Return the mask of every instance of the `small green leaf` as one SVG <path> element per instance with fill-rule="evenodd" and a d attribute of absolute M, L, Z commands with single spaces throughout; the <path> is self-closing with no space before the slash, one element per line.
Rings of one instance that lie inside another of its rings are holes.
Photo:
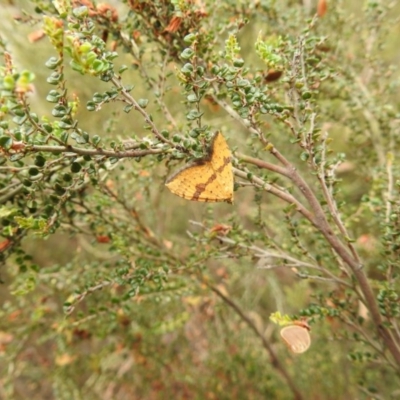
<path fill-rule="evenodd" d="M 43 122 L 42 127 L 47 133 L 51 133 L 53 130 L 52 124 L 51 126 L 49 123 L 44 123 Z"/>
<path fill-rule="evenodd" d="M 197 38 L 197 34 L 193 33 L 191 33 L 189 34 L 184 37 L 184 41 L 187 43 L 193 43 L 196 39 Z"/>
<path fill-rule="evenodd" d="M 35 167 L 31 167 L 28 171 L 29 175 L 31 176 L 35 176 L 39 174 L 40 173 L 39 169 Z"/>
<path fill-rule="evenodd" d="M 60 140 L 61 139 L 63 143 L 67 143 L 69 135 L 67 131 L 63 131 L 60 136 Z"/>
<path fill-rule="evenodd" d="M 103 95 L 97 92 L 93 94 L 93 102 L 96 103 L 101 103 L 105 100 L 104 99 Z"/>
<path fill-rule="evenodd" d="M 233 64 L 235 67 L 239 68 L 243 67 L 244 63 L 244 60 L 240 58 L 239 59 L 235 58 L 237 59 L 234 59 Z"/>
<path fill-rule="evenodd" d="M 88 8 L 86 6 L 82 6 L 73 9 L 72 12 L 75 17 L 80 19 L 88 16 Z"/>
<path fill-rule="evenodd" d="M 106 70 L 107 68 L 107 64 L 101 60 L 96 59 L 96 60 L 93 61 L 93 63 L 92 67 L 95 72 L 100 73 Z"/>
<path fill-rule="evenodd" d="M 189 94 L 187 97 L 188 102 L 193 103 L 198 102 L 198 96 L 197 98 L 196 94 Z"/>
<path fill-rule="evenodd" d="M 51 103 L 56 103 L 60 100 L 59 99 L 61 96 L 57 91 L 53 90 L 52 89 L 46 97 L 46 101 L 50 102 Z"/>
<path fill-rule="evenodd" d="M 57 68 L 57 66 L 61 64 L 62 60 L 55 57 L 51 57 L 45 64 L 46 67 L 53 70 Z"/>
<path fill-rule="evenodd" d="M 20 125 L 24 124 L 27 119 L 27 116 L 25 115 L 21 117 L 20 116 L 16 116 L 12 119 L 15 124 Z"/>
<path fill-rule="evenodd" d="M 80 64 L 74 60 L 71 60 L 70 63 L 70 65 L 73 70 L 78 72 L 82 74 L 82 76 L 85 72 L 85 71 L 81 64 Z M 50 83 L 48 79 L 47 81 Z"/>
<path fill-rule="evenodd" d="M 146 108 L 148 104 L 149 100 L 147 99 L 140 99 L 139 98 L 138 103 L 141 108 Z"/>
<path fill-rule="evenodd" d="M 37 155 L 35 158 L 34 164 L 39 167 L 43 167 L 45 165 L 46 159 L 41 155 Z"/>
<path fill-rule="evenodd" d="M 4 89 L 12 91 L 14 89 L 15 85 L 15 81 L 13 76 L 11 75 L 7 75 L 3 78 L 3 82 L 2 82 Z"/>
<path fill-rule="evenodd" d="M 55 72 L 54 72 L 46 79 L 47 83 L 54 85 L 58 85 L 63 78 L 63 75 Z"/>
<path fill-rule="evenodd" d="M 250 85 L 250 84 L 249 80 L 246 79 L 242 79 L 238 81 L 237 84 L 240 87 L 246 87 Z"/>
<path fill-rule="evenodd" d="M 68 108 L 62 105 L 58 105 L 53 108 L 52 113 L 53 116 L 56 117 L 60 118 L 65 116 L 68 112 Z"/>
<path fill-rule="evenodd" d="M 172 137 L 172 141 L 175 143 L 179 143 L 183 140 L 182 139 L 179 135 L 175 135 Z"/>
<path fill-rule="evenodd" d="M 119 69 L 118 71 L 120 75 L 121 74 L 128 69 L 128 66 L 124 65 L 122 65 Z"/>
<path fill-rule="evenodd" d="M 71 182 L 72 180 L 72 175 L 68 174 L 70 173 L 65 173 L 63 176 L 63 180 L 67 182 Z"/>
<path fill-rule="evenodd" d="M 11 148 L 13 141 L 11 137 L 7 136 L 3 136 L 1 137 L 0 138 L 0 147 L 6 150 L 9 150 Z"/>
<path fill-rule="evenodd" d="M 194 120 L 200 118 L 204 113 L 197 110 L 191 110 L 186 116 L 187 119 L 190 120 Z"/>
<path fill-rule="evenodd" d="M 129 113 L 133 107 L 133 105 L 128 105 L 124 107 L 124 111 L 125 113 Z"/>
<path fill-rule="evenodd" d="M 219 73 L 220 69 L 218 65 L 213 65 L 211 69 L 212 74 L 217 75 Z"/>
<path fill-rule="evenodd" d="M 97 135 L 94 135 L 92 138 L 92 142 L 94 146 L 98 146 L 99 142 L 100 144 L 101 138 L 101 137 Z"/>
<path fill-rule="evenodd" d="M 195 53 L 194 52 L 191 48 L 186 48 L 180 55 L 181 58 L 185 60 L 189 60 Z"/>
<path fill-rule="evenodd" d="M 56 194 L 62 196 L 64 193 L 65 195 L 66 190 L 58 183 L 56 183 L 54 187 L 55 189 Z"/>
<path fill-rule="evenodd" d="M 79 52 L 83 54 L 87 54 L 88 52 L 92 50 L 93 45 L 92 44 L 88 42 L 83 42 L 79 47 Z"/>
<path fill-rule="evenodd" d="M 71 165 L 71 171 L 72 173 L 76 173 L 80 172 L 81 168 L 82 168 L 80 164 L 77 162 L 73 162 Z"/>
<path fill-rule="evenodd" d="M 190 63 L 186 63 L 181 69 L 181 71 L 184 75 L 189 76 L 194 70 L 193 65 Z"/>
<path fill-rule="evenodd" d="M 309 158 L 309 153 L 307 152 L 302 152 L 300 156 L 300 159 L 303 161 L 307 161 Z"/>
<path fill-rule="evenodd" d="M 86 105 L 87 110 L 90 111 L 94 111 L 96 110 L 96 106 L 94 102 L 92 101 L 88 101 Z"/>
<path fill-rule="evenodd" d="M 90 138 L 89 139 L 89 135 L 88 132 L 84 131 L 81 131 L 82 138 L 85 140 L 85 143 L 88 143 Z"/>

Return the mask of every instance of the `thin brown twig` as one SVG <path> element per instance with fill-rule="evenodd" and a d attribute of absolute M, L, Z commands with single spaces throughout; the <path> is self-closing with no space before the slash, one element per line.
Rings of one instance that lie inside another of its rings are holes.
<path fill-rule="evenodd" d="M 326 201 L 331 215 L 336 225 L 341 233 L 345 239 L 348 247 L 352 254 L 355 260 L 359 263 L 361 263 L 361 261 L 356 250 L 349 239 L 350 239 L 349 234 L 347 230 L 340 217 L 337 206 L 336 202 L 328 188 L 325 178 L 325 153 L 326 145 L 324 139 L 324 143 L 322 147 L 320 169 L 317 174 L 317 177 L 320 183 L 324 197 Z"/>
<path fill-rule="evenodd" d="M 291 390 L 294 396 L 294 400 L 300 400 L 304 398 L 301 393 L 286 370 L 281 363 L 274 350 L 265 337 L 258 329 L 254 323 L 242 310 L 235 302 L 224 294 L 215 286 L 209 283 L 202 277 L 201 281 L 222 299 L 228 306 L 232 308 L 249 327 L 258 336 L 261 341 L 263 346 L 268 353 L 270 357 L 273 367 L 277 369 L 277 370 L 284 379 Z"/>
<path fill-rule="evenodd" d="M 312 222 L 314 218 L 313 214 L 308 211 L 295 197 L 290 194 L 278 189 L 275 187 L 263 181 L 262 179 L 252 175 L 250 179 L 253 184 L 258 187 L 263 189 L 268 192 L 280 198 L 286 202 L 295 206 L 296 210 Z M 233 168 L 234 174 L 239 177 L 248 180 L 249 178 L 247 173 L 236 168 Z"/>
<path fill-rule="evenodd" d="M 88 294 L 90 294 L 98 290 L 100 290 L 107 286 L 108 286 L 114 282 L 111 281 L 104 281 L 102 282 L 89 288 L 83 292 L 78 294 L 77 296 L 71 303 L 68 307 L 66 314 L 68 315 L 72 314 L 78 304 L 84 300 Z"/>
<path fill-rule="evenodd" d="M 269 163 L 262 160 L 251 157 L 239 152 L 234 153 L 238 159 L 243 162 L 252 164 L 260 168 L 265 169 L 272 171 L 284 176 L 289 177 L 289 174 L 286 168 L 284 168 L 275 164 Z"/>
<path fill-rule="evenodd" d="M 72 146 L 68 145 L 64 146 L 40 145 L 26 145 L 25 150 L 27 152 L 38 152 L 61 153 L 70 153 L 82 155 L 97 156 L 102 156 L 118 158 L 128 158 L 143 157 L 149 155 L 159 154 L 165 152 L 165 149 L 158 148 L 154 148 L 143 150 L 135 150 L 121 151 L 107 150 L 100 148 L 90 149 Z"/>
<path fill-rule="evenodd" d="M 128 204 L 115 193 L 106 185 L 100 185 L 104 192 L 105 192 L 122 206 L 127 213 L 135 219 L 141 231 L 146 238 L 152 242 L 160 245 L 156 237 L 152 231 L 142 221 L 140 217 L 138 212 L 132 207 L 127 205 Z"/>
<path fill-rule="evenodd" d="M 145 121 L 150 127 L 153 133 L 160 141 L 168 144 L 173 147 L 175 147 L 172 141 L 163 136 L 156 126 L 152 120 L 150 116 L 138 103 L 130 94 L 122 84 L 120 79 L 118 77 L 114 76 L 111 80 L 114 85 L 119 89 L 122 95 L 130 105 L 132 105 L 135 109 L 137 111 L 141 114 Z"/>

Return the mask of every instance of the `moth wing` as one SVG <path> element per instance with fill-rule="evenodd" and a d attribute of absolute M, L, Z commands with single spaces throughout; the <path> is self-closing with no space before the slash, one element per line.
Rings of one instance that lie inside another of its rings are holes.
<path fill-rule="evenodd" d="M 208 157 L 185 166 L 167 179 L 166 186 L 175 194 L 188 200 L 204 202 L 220 202 L 225 201 L 231 203 L 233 202 L 233 174 L 231 162 L 231 153 L 226 141 L 219 131 L 214 135 L 210 148 Z"/>
<path fill-rule="evenodd" d="M 308 350 L 311 344 L 311 339 L 309 331 L 306 327 L 297 325 L 291 325 L 283 328 L 280 332 L 281 337 L 292 352 L 300 354 Z"/>

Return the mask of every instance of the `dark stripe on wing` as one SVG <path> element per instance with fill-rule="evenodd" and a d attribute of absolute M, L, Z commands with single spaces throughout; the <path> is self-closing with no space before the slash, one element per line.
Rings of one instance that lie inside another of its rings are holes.
<path fill-rule="evenodd" d="M 193 200 L 198 201 L 202 193 L 206 190 L 208 185 L 209 185 L 217 178 L 218 174 L 222 173 L 222 172 L 229 163 L 230 165 L 231 157 L 225 157 L 222 165 L 208 178 L 207 182 L 198 184 L 195 186 L 196 190 L 192 198 Z M 224 201 L 223 199 L 220 200 Z"/>

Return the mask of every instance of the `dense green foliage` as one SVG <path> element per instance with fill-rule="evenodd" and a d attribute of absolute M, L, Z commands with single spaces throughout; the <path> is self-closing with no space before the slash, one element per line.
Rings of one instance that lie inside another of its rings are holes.
<path fill-rule="evenodd" d="M 0 398 L 11 399 L 324 399 L 399 398 L 400 365 L 399 285 L 400 225 L 400 151 L 399 71 L 393 65 L 398 58 L 400 30 L 395 18 L 400 6 L 394 1 L 335 2 L 289 1 L 130 0 L 107 4 L 81 0 L 49 1 L 33 0 L 23 5 L 7 5 L 0 34 L 0 279 Z M 235 177 L 234 205 L 190 202 L 173 196 L 163 185 L 167 176 L 186 162 L 203 157 L 213 132 L 221 130 L 232 148 Z M 279 337 L 280 323 L 305 317 L 311 326 L 312 345 L 306 353 L 297 356 L 289 352 Z"/>

